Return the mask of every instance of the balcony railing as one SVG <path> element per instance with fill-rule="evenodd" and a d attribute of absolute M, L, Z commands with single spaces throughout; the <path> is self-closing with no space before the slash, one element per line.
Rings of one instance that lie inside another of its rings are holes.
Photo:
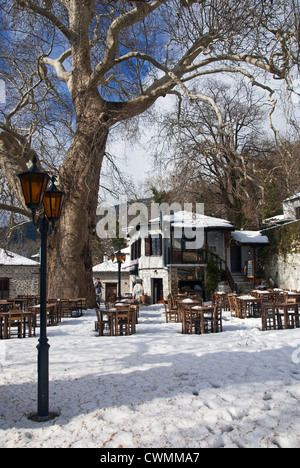
<path fill-rule="evenodd" d="M 180 264 L 178 265 L 185 264 L 207 264 L 208 258 L 208 251 L 206 250 L 196 250 L 182 251 L 176 250 L 169 248 L 168 251 L 168 264 Z"/>

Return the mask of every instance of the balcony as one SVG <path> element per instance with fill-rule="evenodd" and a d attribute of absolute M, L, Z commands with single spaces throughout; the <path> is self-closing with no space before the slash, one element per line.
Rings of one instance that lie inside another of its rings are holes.
<path fill-rule="evenodd" d="M 202 264 L 207 264 L 208 254 L 208 250 L 197 250 L 181 251 L 169 248 L 168 251 L 168 259 L 167 263 L 170 265 L 176 265 L 193 264 L 197 265 Z"/>

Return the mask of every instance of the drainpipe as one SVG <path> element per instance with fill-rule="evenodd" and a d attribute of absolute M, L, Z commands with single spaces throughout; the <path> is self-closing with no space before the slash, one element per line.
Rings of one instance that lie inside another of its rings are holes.
<path fill-rule="evenodd" d="M 160 212 L 160 223 L 162 234 L 162 267 L 167 271 L 169 271 L 169 269 L 166 265 L 165 260 L 165 251 L 166 253 L 165 244 L 165 239 L 163 225 L 163 214 L 161 210 Z"/>

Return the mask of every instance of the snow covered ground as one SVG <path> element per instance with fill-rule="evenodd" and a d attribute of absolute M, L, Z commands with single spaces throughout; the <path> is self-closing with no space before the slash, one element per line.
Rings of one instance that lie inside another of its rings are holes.
<path fill-rule="evenodd" d="M 51 422 L 36 423 L 27 419 L 28 414 L 36 411 L 36 385 L 37 337 L 0 341 L 0 448 L 14 447 L 153 448 L 255 447 L 300 447 L 300 329 L 262 332 L 260 319 L 239 320 L 224 314 L 224 332 L 220 334 L 199 335 L 181 335 L 181 324 L 165 323 L 162 306 L 142 308 L 136 335 L 101 338 L 94 333 L 94 311 L 86 311 L 82 318 L 64 319 L 60 326 L 48 328 L 50 348 L 50 410 L 59 412 L 59 416 Z"/>

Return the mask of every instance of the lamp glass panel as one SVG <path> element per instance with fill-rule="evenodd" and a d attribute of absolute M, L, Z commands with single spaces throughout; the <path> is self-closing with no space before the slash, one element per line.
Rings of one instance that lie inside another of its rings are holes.
<path fill-rule="evenodd" d="M 59 191 L 58 193 L 54 192 L 46 192 L 43 201 L 44 206 L 47 218 L 50 219 L 55 219 L 60 217 L 62 204 L 61 202 L 62 200 L 62 195 Z"/>
<path fill-rule="evenodd" d="M 44 174 L 28 173 L 21 178 L 21 183 L 26 205 L 31 206 L 39 206 L 41 203 L 43 195 L 45 192 L 49 178 L 44 176 Z"/>

